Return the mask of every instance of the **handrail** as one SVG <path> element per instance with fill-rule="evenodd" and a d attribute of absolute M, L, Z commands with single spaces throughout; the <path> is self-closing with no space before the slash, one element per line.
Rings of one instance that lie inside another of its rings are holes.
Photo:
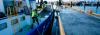
<path fill-rule="evenodd" d="M 59 28 L 60 35 L 65 35 L 64 29 L 62 25 L 62 23 L 60 17 L 61 16 L 57 16 Z"/>
<path fill-rule="evenodd" d="M 43 34 L 47 34 L 49 32 L 47 32 L 50 27 L 51 23 L 53 19 L 54 13 L 53 15 L 53 11 L 52 14 L 50 14 L 48 18 L 40 24 L 37 28 L 33 29 L 30 31 L 29 31 L 27 35 L 34 35 L 32 34 L 36 35 Z"/>

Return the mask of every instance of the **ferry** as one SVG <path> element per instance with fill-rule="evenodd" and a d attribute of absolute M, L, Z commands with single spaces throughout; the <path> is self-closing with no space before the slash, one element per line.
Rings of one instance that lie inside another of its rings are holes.
<path fill-rule="evenodd" d="M 70 1 L 66 0 L 0 0 L 0 35 L 100 35 L 100 11 L 99 13 L 100 9 L 100 4 L 99 0 L 93 1 L 94 0 L 89 1 L 77 0 L 73 1 L 75 0 L 68 0 Z M 33 15 L 32 11 L 36 11 L 37 15 L 35 18 L 37 19 L 33 19 L 32 17 L 32 13 Z"/>

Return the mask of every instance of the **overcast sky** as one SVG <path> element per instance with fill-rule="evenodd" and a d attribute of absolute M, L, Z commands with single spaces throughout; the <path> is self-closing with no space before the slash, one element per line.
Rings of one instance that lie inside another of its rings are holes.
<path fill-rule="evenodd" d="M 98 1 L 96 0 L 61 0 L 64 1 Z M 49 1 L 58 1 L 56 0 L 46 0 Z"/>
<path fill-rule="evenodd" d="M 100 1 L 100 0 L 61 0 L 65 2 L 72 1 Z M 57 0 L 43 0 L 45 1 L 49 1 L 50 2 L 55 1 L 59 1 Z M 36 1 L 37 1 L 38 0 L 36 0 Z"/>

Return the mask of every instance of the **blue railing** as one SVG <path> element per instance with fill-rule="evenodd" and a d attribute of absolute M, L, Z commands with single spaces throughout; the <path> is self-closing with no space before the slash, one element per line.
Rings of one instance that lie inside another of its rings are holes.
<path fill-rule="evenodd" d="M 49 35 L 51 30 L 54 18 L 54 13 L 52 12 L 47 19 L 43 22 L 41 23 L 43 24 L 41 24 L 36 28 L 32 30 L 30 32 L 29 31 L 27 35 L 44 35 L 48 34 Z"/>

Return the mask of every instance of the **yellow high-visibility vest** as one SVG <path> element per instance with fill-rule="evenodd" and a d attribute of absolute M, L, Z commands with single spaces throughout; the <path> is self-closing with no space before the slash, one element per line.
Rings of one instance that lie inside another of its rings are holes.
<path fill-rule="evenodd" d="M 32 17 L 38 16 L 38 13 L 37 15 L 36 11 L 33 10 L 32 13 Z"/>

